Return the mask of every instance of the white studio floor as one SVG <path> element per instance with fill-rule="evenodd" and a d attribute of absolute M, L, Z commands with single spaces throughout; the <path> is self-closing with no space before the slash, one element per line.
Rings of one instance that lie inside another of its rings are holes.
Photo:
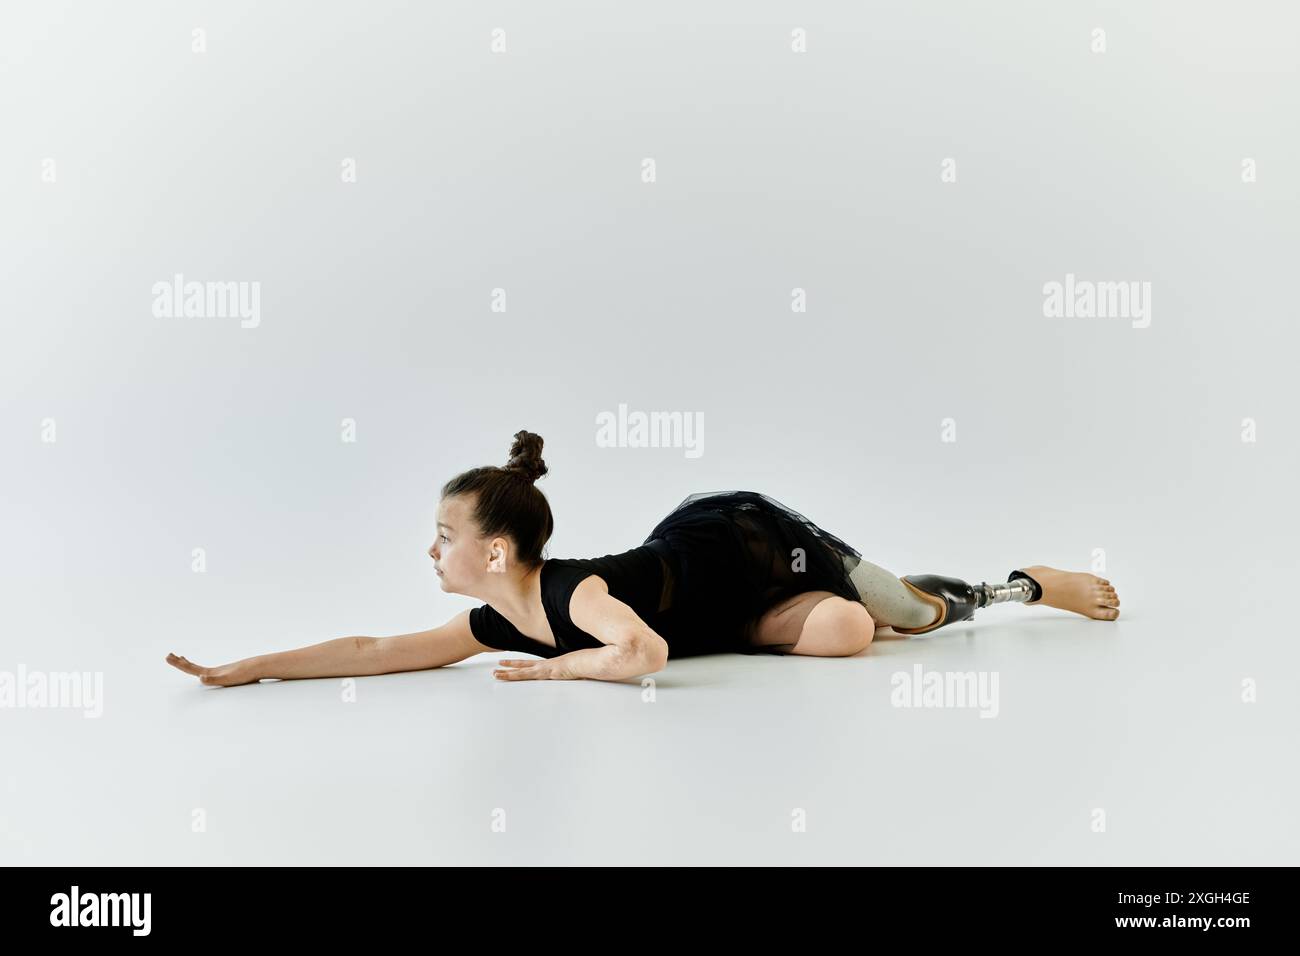
<path fill-rule="evenodd" d="M 1125 614 L 1115 623 L 1092 622 L 1050 609 L 999 605 L 980 612 L 976 621 L 906 640 L 881 640 L 853 659 L 722 656 L 671 661 L 648 688 L 591 681 L 504 683 L 491 678 L 494 654 L 438 670 L 357 679 L 355 702 L 344 702 L 340 679 L 274 682 L 235 688 L 205 688 L 162 662 L 172 648 L 204 663 L 221 663 L 153 622 L 131 650 L 106 667 L 103 717 L 89 718 L 74 710 L 9 709 L 0 741 L 0 858 L 13 864 L 528 864 L 1277 864 L 1296 859 L 1295 680 L 1295 651 L 1232 658 L 1223 642 L 1268 626 L 1262 621 L 1208 622 L 1170 606 L 1167 586 L 1157 579 L 1121 588 Z M 988 692 L 996 673 L 996 709 L 892 706 L 893 674 L 983 671 Z M 1259 678 L 1261 701 L 1241 702 L 1242 676 Z"/>

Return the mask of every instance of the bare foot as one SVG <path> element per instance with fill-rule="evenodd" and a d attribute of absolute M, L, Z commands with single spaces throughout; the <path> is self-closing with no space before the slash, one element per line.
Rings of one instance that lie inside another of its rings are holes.
<path fill-rule="evenodd" d="M 204 667 L 191 663 L 186 658 L 170 653 L 165 660 L 176 668 L 199 678 L 200 682 L 207 685 L 224 686 L 234 686 L 259 681 L 238 663 L 215 667 Z"/>
<path fill-rule="evenodd" d="M 1043 595 L 1039 601 L 1032 602 L 1032 606 L 1043 604 L 1100 620 L 1113 620 L 1118 618 L 1120 601 L 1109 581 L 1086 572 L 1070 572 L 1043 566 L 1026 566 L 1020 569 L 1041 585 Z"/>

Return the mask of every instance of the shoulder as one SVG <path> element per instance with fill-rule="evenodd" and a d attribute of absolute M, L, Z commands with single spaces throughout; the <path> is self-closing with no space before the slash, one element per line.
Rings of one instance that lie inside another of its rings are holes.
<path fill-rule="evenodd" d="M 628 596 L 618 589 L 626 576 L 618 567 L 610 568 L 604 563 L 607 559 L 550 559 L 544 569 L 544 596 L 557 620 L 586 636 L 590 641 L 605 644 L 623 643 L 627 639 L 644 634 L 648 626 L 633 606 L 622 598 Z M 651 553 L 651 557 L 657 562 L 658 558 Z"/>
<path fill-rule="evenodd" d="M 587 600 L 589 596 L 608 593 L 608 583 L 592 567 L 586 566 L 586 562 L 575 559 L 547 559 L 543 569 L 544 599 L 549 601 L 557 611 L 561 612 L 572 620 L 570 610 L 574 600 Z"/>
<path fill-rule="evenodd" d="M 547 558 L 542 570 L 542 601 L 550 605 L 551 613 L 579 631 L 589 631 L 577 621 L 585 618 L 582 607 L 602 597 L 607 598 L 611 586 L 599 573 L 588 559 L 568 558 Z"/>

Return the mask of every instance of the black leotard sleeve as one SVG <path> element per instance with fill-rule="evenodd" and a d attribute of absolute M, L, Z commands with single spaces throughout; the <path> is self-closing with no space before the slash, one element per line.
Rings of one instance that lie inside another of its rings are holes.
<path fill-rule="evenodd" d="M 561 651 L 521 634 L 507 619 L 488 604 L 484 604 L 470 610 L 469 621 L 473 636 L 479 643 L 496 650 L 516 651 L 548 658 L 557 656 Z"/>

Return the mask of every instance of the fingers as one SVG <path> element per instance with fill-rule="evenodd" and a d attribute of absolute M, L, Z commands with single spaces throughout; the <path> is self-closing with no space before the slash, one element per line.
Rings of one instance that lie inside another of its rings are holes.
<path fill-rule="evenodd" d="M 174 654 L 168 654 L 166 659 L 168 663 L 189 674 L 201 677 L 208 672 L 208 668 L 201 667 L 192 663 L 185 658 Z"/>
<path fill-rule="evenodd" d="M 195 676 L 205 685 L 226 687 L 254 681 L 258 678 L 247 679 L 244 671 L 237 665 L 225 665 L 217 667 L 203 667 L 194 664 L 183 657 L 172 653 L 166 657 L 167 662 L 188 674 Z"/>
<path fill-rule="evenodd" d="M 537 666 L 542 662 L 523 660 L 503 660 L 498 663 L 506 668 L 514 668 L 493 670 L 494 678 L 506 680 L 520 680 L 537 679 L 540 675 L 541 669 Z"/>

